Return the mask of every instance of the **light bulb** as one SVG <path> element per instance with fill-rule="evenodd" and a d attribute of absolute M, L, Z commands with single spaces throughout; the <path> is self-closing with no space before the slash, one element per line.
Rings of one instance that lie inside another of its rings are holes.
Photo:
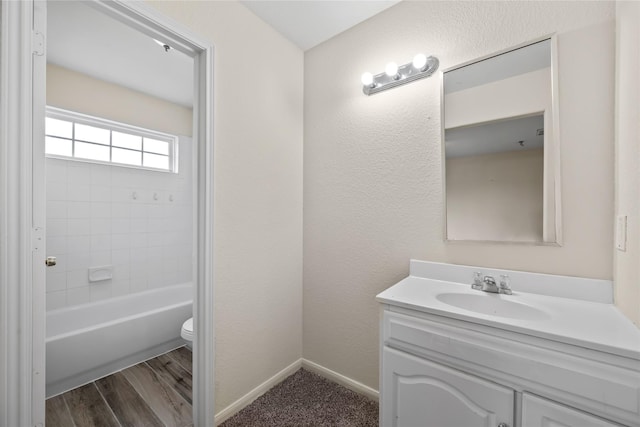
<path fill-rule="evenodd" d="M 427 63 L 427 59 L 425 55 L 420 53 L 420 54 L 415 55 L 415 56 L 412 63 L 414 68 L 419 70 L 423 72 Z"/>
<path fill-rule="evenodd" d="M 398 66 L 395 62 L 391 62 L 386 65 L 385 72 L 387 76 L 397 78 L 398 70 Z"/>
<path fill-rule="evenodd" d="M 368 87 L 372 86 L 374 79 L 373 80 L 373 75 L 369 72 L 364 72 L 361 77 L 361 81 L 363 85 Z"/>

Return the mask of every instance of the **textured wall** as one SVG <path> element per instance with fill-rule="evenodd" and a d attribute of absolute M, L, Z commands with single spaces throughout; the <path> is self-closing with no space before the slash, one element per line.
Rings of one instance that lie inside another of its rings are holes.
<path fill-rule="evenodd" d="M 375 295 L 407 275 L 409 258 L 607 279 L 612 279 L 614 32 L 614 4 L 607 2 L 403 2 L 305 53 L 304 252 L 304 357 L 377 389 L 378 380 L 378 306 Z M 444 243 L 440 111 L 440 82 L 441 74 L 366 98 L 361 91 L 360 76 L 363 71 L 382 72 L 387 61 L 407 62 L 419 51 L 439 57 L 443 69 L 555 32 L 559 34 L 559 52 L 564 246 L 554 247 Z"/>
<path fill-rule="evenodd" d="M 640 257 L 640 131 L 640 84 L 638 80 L 640 73 L 640 26 L 640 2 L 617 2 L 617 9 L 616 116 L 616 214 L 628 216 L 627 251 L 615 251 L 615 300 L 620 309 L 640 328 L 640 265 L 637 261 Z"/>
<path fill-rule="evenodd" d="M 215 249 L 216 413 L 302 356 L 302 193 L 303 53 L 238 2 L 172 2 L 158 1 L 150 4 L 212 42 L 215 46 L 214 71 L 215 205 Z"/>

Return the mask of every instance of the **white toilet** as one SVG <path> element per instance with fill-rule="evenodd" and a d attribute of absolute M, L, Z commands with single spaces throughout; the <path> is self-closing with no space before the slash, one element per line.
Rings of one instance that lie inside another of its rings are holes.
<path fill-rule="evenodd" d="M 186 345 L 190 348 L 192 348 L 193 336 L 193 317 L 185 321 L 182 326 L 181 333 L 181 337 L 186 341 L 187 341 Z"/>

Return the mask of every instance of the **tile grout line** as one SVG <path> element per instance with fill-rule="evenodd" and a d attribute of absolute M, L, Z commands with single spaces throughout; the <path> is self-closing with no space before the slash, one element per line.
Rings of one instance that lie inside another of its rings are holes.
<path fill-rule="evenodd" d="M 104 396 L 99 388 L 94 381 L 94 382 L 91 383 L 96 389 L 109 410 L 112 414 L 119 426 L 124 427 L 115 413 L 113 409 L 108 402 Z"/>

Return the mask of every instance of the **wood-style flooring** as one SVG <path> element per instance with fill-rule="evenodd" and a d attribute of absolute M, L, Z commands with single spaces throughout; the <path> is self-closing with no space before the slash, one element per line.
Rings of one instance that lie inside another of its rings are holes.
<path fill-rule="evenodd" d="M 180 427 L 193 425 L 192 412 L 192 353 L 188 348 L 182 347 L 98 380 L 46 400 L 46 427 L 52 427 L 148 427 Z"/>

